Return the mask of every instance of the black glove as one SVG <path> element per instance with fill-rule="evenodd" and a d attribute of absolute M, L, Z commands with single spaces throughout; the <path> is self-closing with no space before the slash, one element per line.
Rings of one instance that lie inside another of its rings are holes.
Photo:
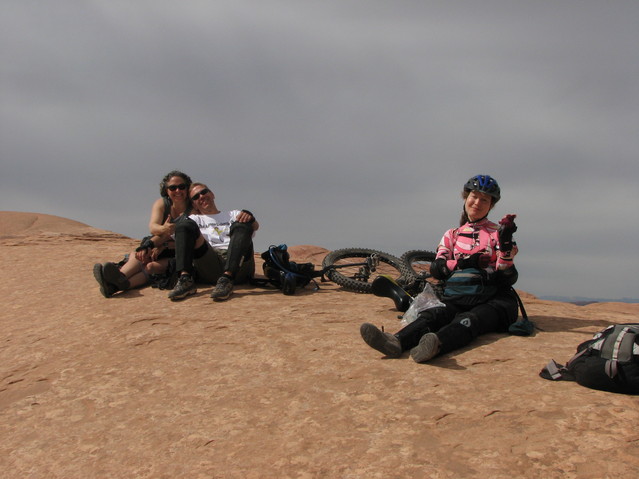
<path fill-rule="evenodd" d="M 517 227 L 514 221 L 516 215 L 507 215 L 499 221 L 500 226 L 498 234 L 499 244 L 499 248 L 502 253 L 507 253 L 511 251 L 513 247 L 513 233 L 517 232 Z"/>
<path fill-rule="evenodd" d="M 136 252 L 143 251 L 141 250 L 151 249 L 155 248 L 155 245 L 152 240 L 150 236 L 146 236 L 148 237 L 143 238 L 139 247 L 137 249 L 136 247 Z"/>
<path fill-rule="evenodd" d="M 489 265 L 490 261 L 490 255 L 483 253 L 476 253 L 467 258 L 457 260 L 457 269 L 465 269 L 470 268 L 481 269 L 485 268 Z"/>
<path fill-rule="evenodd" d="M 450 275 L 450 271 L 447 266 L 445 258 L 438 258 L 433 261 L 430 266 L 430 272 L 431 276 L 438 280 L 443 280 L 447 279 Z"/>

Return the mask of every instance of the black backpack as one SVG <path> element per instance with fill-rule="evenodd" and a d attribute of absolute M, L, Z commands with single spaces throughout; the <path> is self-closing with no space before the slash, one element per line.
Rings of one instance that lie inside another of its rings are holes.
<path fill-rule="evenodd" d="M 266 281 L 282 290 L 285 295 L 293 295 L 297 287 L 303 287 L 322 274 L 315 272 L 313 263 L 297 263 L 290 260 L 290 256 L 287 250 L 287 245 L 283 244 L 277 246 L 270 246 L 268 250 L 260 255 L 264 261 L 263 266 L 264 277 L 266 276 Z"/>
<path fill-rule="evenodd" d="M 639 323 L 630 323 L 613 325 L 595 334 L 593 338 L 580 344 L 577 348 L 577 352 L 564 367 L 553 360 L 539 373 L 541 377 L 551 380 L 571 380 L 590 388 L 612 392 L 637 395 L 639 391 Z"/>

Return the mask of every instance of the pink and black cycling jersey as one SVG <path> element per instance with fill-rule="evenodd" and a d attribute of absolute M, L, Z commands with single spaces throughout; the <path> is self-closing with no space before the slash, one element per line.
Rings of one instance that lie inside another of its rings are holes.
<path fill-rule="evenodd" d="M 516 244 L 508 256 L 503 255 L 499 250 L 498 234 L 499 226 L 485 218 L 476 223 L 468 222 L 459 227 L 448 230 L 443 236 L 438 246 L 436 258 L 445 258 L 447 268 L 451 271 L 456 269 L 458 259 L 465 259 L 476 253 L 488 254 L 491 259 L 487 271 L 493 271 L 507 269 L 513 265 L 513 259 L 518 250 Z"/>

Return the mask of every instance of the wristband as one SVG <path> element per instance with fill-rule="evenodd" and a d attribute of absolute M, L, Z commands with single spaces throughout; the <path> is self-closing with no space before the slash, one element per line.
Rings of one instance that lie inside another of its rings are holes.
<path fill-rule="evenodd" d="M 147 249 L 156 247 L 155 246 L 155 245 L 151 239 L 151 237 L 145 237 L 141 242 L 140 246 L 135 250 L 137 251 L 141 251 Z"/>

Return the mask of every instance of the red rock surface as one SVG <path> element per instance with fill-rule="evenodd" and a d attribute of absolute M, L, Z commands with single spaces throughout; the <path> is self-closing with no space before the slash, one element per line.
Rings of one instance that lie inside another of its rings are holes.
<path fill-rule="evenodd" d="M 0 248 L 4 277 L 0 289 L 4 301 L 0 317 L 0 469 L 3 478 L 377 478 L 634 478 L 639 470 L 639 398 L 586 389 L 574 383 L 545 381 L 537 373 L 552 357 L 562 363 L 573 355 L 576 345 L 604 326 L 618 322 L 639 321 L 637 304 L 595 304 L 583 307 L 523 295 L 529 315 L 544 331 L 530 338 L 492 334 L 481 338 L 469 347 L 420 366 L 407 357 L 388 361 L 360 340 L 359 323 L 369 321 L 393 331 L 398 327 L 397 313 L 388 299 L 345 292 L 332 283 L 322 283 L 319 292 L 309 287 L 292 297 L 275 290 L 240 287 L 228 302 L 212 303 L 207 285 L 184 302 L 170 303 L 165 292 L 148 287 L 105 300 L 92 276 L 92 263 L 118 259 L 139 241 L 65 219 L 41 214 L 0 212 Z M 327 250 L 313 246 L 291 247 L 292 260 L 320 263 Z"/>

